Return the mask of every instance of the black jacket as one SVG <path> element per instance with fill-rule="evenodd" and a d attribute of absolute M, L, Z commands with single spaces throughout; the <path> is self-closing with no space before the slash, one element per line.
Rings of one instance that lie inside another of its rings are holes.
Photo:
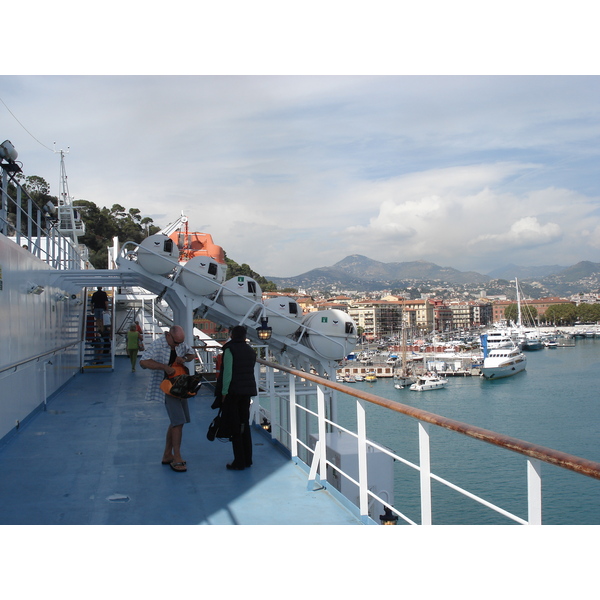
<path fill-rule="evenodd" d="M 230 384 L 228 392 L 230 394 L 246 396 L 257 396 L 257 388 L 254 373 L 254 369 L 256 361 L 256 353 L 254 349 L 244 341 L 235 341 L 231 340 L 223 346 L 223 351 L 230 350 L 233 360 L 232 378 Z M 224 364 L 221 368 L 217 382 L 215 395 L 219 398 L 222 394 Z"/>

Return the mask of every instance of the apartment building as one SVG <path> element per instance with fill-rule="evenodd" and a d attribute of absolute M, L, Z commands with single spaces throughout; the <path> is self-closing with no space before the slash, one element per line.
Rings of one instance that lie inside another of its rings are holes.
<path fill-rule="evenodd" d="M 575 302 L 567 299 L 555 297 L 532 300 L 522 300 L 521 305 L 523 314 L 528 306 L 534 307 L 537 311 L 537 316 L 543 316 L 548 308 L 551 306 L 561 304 L 576 304 Z M 513 300 L 503 300 L 499 301 L 495 301 L 492 306 L 493 312 L 493 323 L 502 323 L 505 319 L 505 311 L 507 307 L 517 303 Z"/>

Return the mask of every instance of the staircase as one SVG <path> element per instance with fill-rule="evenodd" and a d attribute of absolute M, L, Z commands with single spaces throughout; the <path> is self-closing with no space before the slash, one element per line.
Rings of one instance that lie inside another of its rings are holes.
<path fill-rule="evenodd" d="M 111 323 L 103 327 L 102 330 L 96 324 L 91 298 L 95 290 L 90 288 L 86 288 L 86 308 L 84 316 L 84 336 L 82 370 L 99 369 L 113 370 L 113 354 L 112 350 L 114 338 L 113 331 L 113 322 L 114 318 L 112 290 L 106 289 L 109 300 L 109 310 L 108 314 L 111 315 Z"/>

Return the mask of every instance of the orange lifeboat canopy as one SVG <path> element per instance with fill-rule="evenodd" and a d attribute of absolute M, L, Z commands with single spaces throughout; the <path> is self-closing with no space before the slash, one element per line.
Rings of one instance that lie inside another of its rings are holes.
<path fill-rule="evenodd" d="M 191 232 L 175 231 L 168 236 L 172 239 L 179 249 L 180 255 L 180 261 L 187 261 L 196 256 L 207 256 L 222 264 L 225 264 L 225 256 L 222 246 L 215 245 L 210 234 L 199 232 Z"/>

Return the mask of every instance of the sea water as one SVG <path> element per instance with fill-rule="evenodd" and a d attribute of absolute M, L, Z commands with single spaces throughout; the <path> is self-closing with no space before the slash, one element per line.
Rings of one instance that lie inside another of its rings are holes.
<path fill-rule="evenodd" d="M 359 389 L 443 416 L 600 463 L 600 339 L 578 339 L 574 347 L 563 347 L 527 352 L 527 370 L 512 377 L 491 381 L 476 377 L 451 377 L 445 389 L 421 392 L 395 388 L 393 380 L 382 378 L 373 383 L 359 382 L 351 385 Z M 526 520 L 527 516 L 527 462 L 526 457 L 430 424 L 431 468 L 433 473 Z M 600 524 L 600 481 L 542 462 L 542 519 L 544 524 Z M 367 403 L 367 436 L 415 464 L 419 462 L 416 420 Z M 510 524 L 515 522 L 433 480 L 432 485 L 433 524 Z M 416 522 L 420 523 L 419 472 L 397 461 L 394 465 L 394 507 Z M 338 406 L 341 421 L 351 425 L 355 418 L 353 403 L 343 396 Z"/>

